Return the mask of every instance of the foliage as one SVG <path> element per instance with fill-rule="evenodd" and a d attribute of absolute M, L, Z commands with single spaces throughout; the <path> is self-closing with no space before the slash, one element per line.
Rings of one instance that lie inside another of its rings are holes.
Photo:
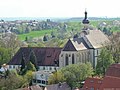
<path fill-rule="evenodd" d="M 34 71 L 36 71 L 36 67 L 35 69 L 34 64 L 31 64 L 33 63 L 29 61 L 25 69 L 29 71 L 29 70 Z"/>
<path fill-rule="evenodd" d="M 110 65 L 114 63 L 113 57 L 109 50 L 108 50 L 105 48 L 104 47 L 101 51 L 101 52 L 98 58 L 96 69 L 96 74 L 100 75 L 104 75 L 107 69 Z"/>
<path fill-rule="evenodd" d="M 33 64 L 29 61 L 25 67 L 26 68 L 21 69 L 19 73 L 20 75 L 24 75 L 29 71 L 36 71 L 36 69 Z"/>
<path fill-rule="evenodd" d="M 115 33 L 109 37 L 109 38 L 111 42 L 106 48 L 109 50 L 112 55 L 115 62 L 115 63 L 119 63 L 120 61 L 120 32 L 116 32 L 118 33 Z"/>
<path fill-rule="evenodd" d="M 22 82 L 25 80 L 21 78 L 23 77 L 16 75 L 18 74 L 14 71 L 11 71 L 6 79 L 4 78 L 0 79 L 0 90 L 3 89 L 8 88 L 6 89 L 13 90 L 21 87 L 22 83 Z"/>
<path fill-rule="evenodd" d="M 0 47 L 0 68 L 2 64 L 3 66 L 4 63 L 8 63 L 8 62 L 10 59 L 11 58 L 10 53 L 11 50 L 9 49 L 4 48 Z"/>
<path fill-rule="evenodd" d="M 31 50 L 30 58 L 29 58 L 31 63 L 35 66 L 36 70 L 38 70 L 37 60 L 34 52 L 32 51 Z"/>
<path fill-rule="evenodd" d="M 51 76 L 49 79 L 49 84 L 58 83 L 58 82 L 62 82 L 66 81 L 67 83 L 67 85 L 68 83 L 71 88 L 77 86 L 75 85 L 79 85 L 77 84 L 84 80 L 88 77 L 92 75 L 93 73 L 93 69 L 90 63 L 85 63 L 87 64 L 75 64 L 69 65 L 60 69 L 59 71 L 56 71 L 59 72 L 63 73 L 62 74 L 61 78 L 64 78 L 59 80 L 60 79 L 56 79 L 59 78 L 56 76 L 58 75 L 60 74 L 57 73 L 57 75 L 56 74 L 56 73 Z M 80 88 L 80 83 L 79 86 Z"/>
<path fill-rule="evenodd" d="M 9 73 L 7 77 L 5 78 L 1 78 L 0 81 L 0 90 L 9 90 L 7 89 L 12 90 L 14 90 L 20 88 L 26 87 L 32 83 L 29 82 L 31 82 L 33 75 L 32 71 L 27 71 L 25 75 L 22 76 L 17 74 L 17 72 L 13 70 L 14 71 L 9 71 Z"/>
<path fill-rule="evenodd" d="M 56 71 L 58 72 L 55 72 L 50 76 L 48 80 L 48 84 L 55 84 L 60 82 L 64 82 L 65 80 L 63 73 L 60 71 Z"/>
<path fill-rule="evenodd" d="M 25 59 L 24 55 L 22 55 L 21 66 L 21 70 L 19 71 L 22 71 L 25 67 L 26 66 L 25 63 Z"/>

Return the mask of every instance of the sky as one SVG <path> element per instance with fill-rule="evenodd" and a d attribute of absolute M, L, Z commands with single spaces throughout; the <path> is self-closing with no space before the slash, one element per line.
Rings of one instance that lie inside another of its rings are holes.
<path fill-rule="evenodd" d="M 0 0 L 0 17 L 84 17 L 84 13 L 85 9 L 87 10 L 89 18 L 90 17 L 120 17 L 120 0 Z"/>

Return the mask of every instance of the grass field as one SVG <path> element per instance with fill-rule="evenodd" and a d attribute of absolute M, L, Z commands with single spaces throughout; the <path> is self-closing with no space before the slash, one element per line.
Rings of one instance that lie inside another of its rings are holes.
<path fill-rule="evenodd" d="M 54 30 L 43 30 L 39 31 L 31 31 L 30 33 L 18 35 L 19 40 L 25 40 L 26 36 L 34 38 L 36 37 L 40 37 L 46 35 L 44 34 L 49 34 L 47 35 L 51 34 L 52 31 L 56 31 Z"/>

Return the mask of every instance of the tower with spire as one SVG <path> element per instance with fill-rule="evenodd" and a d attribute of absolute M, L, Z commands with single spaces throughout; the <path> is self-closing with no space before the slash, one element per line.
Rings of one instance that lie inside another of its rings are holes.
<path fill-rule="evenodd" d="M 87 18 L 87 11 L 85 9 L 85 16 L 82 22 L 84 26 L 83 30 L 88 30 L 89 22 L 89 20 Z"/>

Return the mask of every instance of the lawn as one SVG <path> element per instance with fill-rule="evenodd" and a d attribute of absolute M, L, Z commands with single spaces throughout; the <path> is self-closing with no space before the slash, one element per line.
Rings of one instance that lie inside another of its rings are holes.
<path fill-rule="evenodd" d="M 46 35 L 44 34 L 49 34 L 47 35 L 51 34 L 52 31 L 56 31 L 54 30 L 43 30 L 39 31 L 31 31 L 31 32 L 26 34 L 22 34 L 18 35 L 19 40 L 25 40 L 26 36 L 34 38 L 36 37 L 40 37 Z"/>

